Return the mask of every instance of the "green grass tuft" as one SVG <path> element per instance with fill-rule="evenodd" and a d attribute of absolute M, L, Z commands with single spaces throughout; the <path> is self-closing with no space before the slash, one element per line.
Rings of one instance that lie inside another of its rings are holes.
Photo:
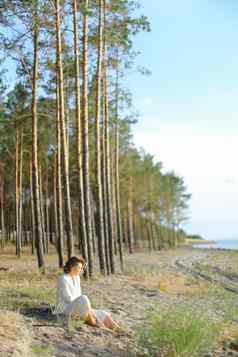
<path fill-rule="evenodd" d="M 53 355 L 54 351 L 53 347 L 49 346 L 41 345 L 36 344 L 38 345 L 35 345 L 31 346 L 32 353 L 37 356 L 47 357 L 51 357 Z"/>
<path fill-rule="evenodd" d="M 181 305 L 175 307 L 167 312 L 160 314 L 153 312 L 152 316 L 149 317 L 148 325 L 140 328 L 138 332 L 138 336 L 139 344 L 144 352 L 149 356 L 157 356 L 159 355 L 169 357 L 185 357 L 200 356 L 211 348 L 218 339 L 222 328 L 222 321 L 215 321 L 210 319 L 205 313 L 201 313 L 186 305 Z"/>

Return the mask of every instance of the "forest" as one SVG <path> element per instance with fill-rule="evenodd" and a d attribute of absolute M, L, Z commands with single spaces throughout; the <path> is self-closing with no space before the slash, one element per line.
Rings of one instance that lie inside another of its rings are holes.
<path fill-rule="evenodd" d="M 96 271 L 106 274 L 113 274 L 124 267 L 124 254 L 142 251 L 154 251 L 169 247 L 175 247 L 187 237 L 182 225 L 188 220 L 189 201 L 192 195 L 187 190 L 184 180 L 173 171 L 165 172 L 163 164 L 144 148 L 137 148 L 133 141 L 133 128 L 139 120 L 147 120 L 136 113 L 133 104 L 133 97 L 126 85 L 126 79 L 132 71 L 138 71 L 142 75 L 149 75 L 148 70 L 139 66 L 137 62 L 138 53 L 134 48 L 134 40 L 140 32 L 151 32 L 148 18 L 141 13 L 140 3 L 136 0 L 48 0 L 0 0 L 0 7 L 0 215 L 0 255 L 8 246 L 20 258 L 25 250 L 35 255 L 38 267 L 44 272 L 45 258 L 50 251 L 55 251 L 59 267 L 63 266 L 65 259 L 80 253 L 88 262 L 85 277 L 93 276 Z"/>
<path fill-rule="evenodd" d="M 237 107 L 230 105 L 237 86 L 233 72 L 226 72 L 235 62 L 235 49 L 230 56 L 229 45 L 235 46 L 235 30 L 228 2 L 133 0 L 0 0 L 0 356 L 5 357 L 221 357 L 238 356 L 238 274 L 237 269 L 238 245 L 219 245 L 220 228 L 231 237 L 236 187 L 226 186 L 235 183 L 235 127 L 232 123 Z M 143 114 L 137 96 L 137 83 L 142 83 L 140 99 L 148 94 L 153 99 Z M 146 137 L 147 147 L 138 147 L 136 132 L 141 122 Z M 144 50 L 146 61 L 142 61 L 138 49 L 149 48 L 151 53 Z M 150 93 L 143 84 L 146 79 L 150 83 Z M 199 231 L 188 232 L 188 227 L 193 227 Z M 174 165 L 182 171 L 177 174 Z"/>

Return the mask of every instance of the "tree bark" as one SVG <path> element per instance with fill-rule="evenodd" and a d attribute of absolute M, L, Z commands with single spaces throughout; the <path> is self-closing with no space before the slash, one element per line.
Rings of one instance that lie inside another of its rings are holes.
<path fill-rule="evenodd" d="M 22 191 L 22 178 L 23 174 L 22 170 L 23 162 L 23 129 L 21 124 L 20 128 L 19 143 L 19 171 L 18 176 L 19 174 L 18 185 L 19 183 L 18 192 L 18 205 L 19 203 L 18 212 L 19 215 L 18 220 L 18 234 L 19 246 L 21 252 L 22 242 L 22 238 L 23 214 L 22 216 L 23 211 L 22 202 L 23 202 Z"/>
<path fill-rule="evenodd" d="M 61 167 L 61 145 L 60 122 L 60 113 L 59 94 L 59 90 L 57 85 L 56 92 L 56 134 L 57 138 L 56 139 L 57 143 L 56 162 L 56 188 L 57 210 L 56 214 L 57 222 L 57 234 L 58 232 L 57 238 L 56 245 L 57 243 L 58 261 L 59 267 L 63 267 L 64 259 L 63 260 L 64 242 L 64 234 L 63 217 L 63 213 L 62 190 Z"/>
<path fill-rule="evenodd" d="M 45 223 L 44 206 L 43 190 L 42 185 L 43 187 L 42 180 L 42 172 L 40 164 L 39 167 L 39 182 L 40 204 L 41 220 L 42 228 L 42 232 L 43 250 L 45 255 L 47 253 L 46 238 Z"/>
<path fill-rule="evenodd" d="M 44 187 L 45 197 L 44 201 L 45 205 L 45 232 L 46 246 L 47 254 L 49 251 L 49 246 L 50 230 L 50 226 L 49 207 L 49 180 L 48 169 L 49 171 L 48 163 L 48 159 L 46 156 L 46 161 L 45 178 Z"/>
<path fill-rule="evenodd" d="M 30 163 L 29 177 L 30 175 L 30 193 L 31 211 L 31 244 L 32 254 L 34 254 L 35 250 L 35 223 L 34 206 L 33 190 L 32 179 L 32 160 Z"/>
<path fill-rule="evenodd" d="M 17 124 L 16 127 L 16 134 L 15 153 L 15 221 L 16 241 L 16 254 L 19 258 L 21 254 L 21 245 L 19 233 L 19 129 Z"/>
<path fill-rule="evenodd" d="M 54 220 L 53 218 L 54 224 L 54 237 L 52 240 L 53 242 L 56 246 L 57 248 L 57 242 L 59 235 L 58 222 L 57 195 L 57 156 L 58 150 L 56 147 L 56 150 L 54 154 L 54 158 L 53 175 L 53 212 Z M 56 144 L 58 147 L 57 138 L 57 134 L 56 137 Z M 57 130 L 57 122 L 56 124 L 56 132 Z M 57 112 L 57 109 L 56 110 Z"/>
<path fill-rule="evenodd" d="M 74 39 L 74 54 L 75 76 L 75 99 L 76 105 L 75 118 L 77 131 L 76 140 L 77 169 L 78 173 L 78 185 L 79 207 L 80 215 L 79 246 L 83 257 L 86 261 L 88 256 L 87 243 L 87 235 L 85 217 L 84 193 L 83 188 L 84 186 L 83 181 L 82 158 L 82 141 L 81 108 L 80 99 L 81 95 L 80 90 L 80 70 L 79 47 L 78 20 L 78 15 L 77 0 L 73 0 L 72 6 L 73 8 L 73 17 Z M 88 268 L 85 272 L 84 276 L 88 278 Z"/>
<path fill-rule="evenodd" d="M 132 175 L 130 175 L 129 179 L 129 183 L 128 202 L 128 237 L 129 249 L 129 253 L 133 253 L 134 234 L 133 223 L 133 200 L 132 198 L 133 194 L 132 189 L 133 191 L 133 180 Z"/>
<path fill-rule="evenodd" d="M 5 235 L 6 233 L 5 228 L 5 224 L 4 207 L 4 178 L 2 173 L 0 173 L 0 200 L 1 218 L 1 248 L 4 248 L 4 243 L 6 239 Z"/>
<path fill-rule="evenodd" d="M 55 0 L 55 8 L 56 12 L 55 17 L 56 32 L 57 62 L 58 84 L 59 88 L 59 97 L 60 119 L 61 136 L 62 144 L 62 151 L 63 171 L 64 191 L 65 213 L 66 228 L 67 240 L 67 253 L 69 259 L 74 253 L 74 240 L 72 222 L 72 218 L 70 196 L 69 171 L 68 153 L 67 142 L 67 137 L 65 119 L 64 91 L 64 80 L 62 60 L 62 42 L 61 27 L 60 4 L 60 0 Z"/>
<path fill-rule="evenodd" d="M 40 209 L 39 179 L 38 174 L 38 159 L 37 126 L 37 91 L 38 69 L 38 27 L 37 20 L 38 16 L 37 11 L 35 11 L 34 30 L 34 54 L 33 77 L 32 100 L 32 183 L 33 191 L 34 211 L 35 231 L 36 247 L 38 263 L 38 268 L 44 268 L 44 259 L 42 237 L 42 229 Z"/>
<path fill-rule="evenodd" d="M 104 238 L 105 240 L 104 225 L 104 220 L 102 188 L 102 179 L 101 156 L 101 140 L 100 129 L 101 107 L 101 95 L 102 73 L 102 56 L 103 34 L 103 0 L 99 0 L 98 11 L 99 20 L 98 21 L 98 55 L 97 62 L 96 85 L 96 97 L 95 106 L 96 110 L 95 117 L 95 141 L 96 173 L 96 194 L 97 216 L 97 225 L 98 243 L 98 247 L 99 261 L 100 271 L 105 275 L 105 254 L 104 249 L 105 245 Z"/>
<path fill-rule="evenodd" d="M 119 59 L 118 50 L 117 53 L 117 60 L 116 81 L 116 113 L 115 134 L 115 189 L 116 211 L 117 233 L 118 234 L 117 238 L 118 242 L 120 259 L 121 268 L 122 270 L 124 269 L 123 248 L 123 236 L 122 229 L 121 214 L 120 193 L 120 188 L 119 167 L 119 67 L 118 69 L 119 63 Z"/>
<path fill-rule="evenodd" d="M 103 206 L 104 234 L 104 250 L 105 252 L 106 268 L 108 276 L 110 273 L 109 252 L 109 243 L 108 245 L 109 239 L 108 218 L 108 213 L 107 215 L 108 209 L 107 195 L 106 170 L 106 157 L 105 136 L 105 126 L 103 122 L 102 139 L 102 190 L 103 202 Z M 103 112 L 105 112 L 105 108 L 103 108 Z M 103 119 L 105 116 L 105 114 L 103 114 Z"/>
<path fill-rule="evenodd" d="M 106 168 L 106 188 L 107 204 L 108 212 L 107 210 L 108 219 L 108 223 L 109 253 L 110 269 L 112 274 L 116 273 L 115 272 L 114 246 L 115 233 L 113 228 L 112 205 L 112 194 L 111 179 L 111 175 L 110 164 L 111 166 L 110 157 L 110 152 L 109 129 L 109 106 L 108 83 L 108 73 L 107 75 L 108 67 L 108 58 L 106 38 L 106 5 L 107 5 L 105 0 L 103 0 L 104 14 L 104 74 L 103 82 L 104 94 L 104 120 L 105 142 Z"/>
<path fill-rule="evenodd" d="M 82 110 L 83 118 L 82 124 L 83 140 L 83 163 L 84 185 L 84 193 L 85 213 L 85 217 L 87 233 L 87 241 L 88 259 L 89 275 L 92 276 L 94 271 L 93 253 L 92 244 L 92 215 L 90 201 L 90 189 L 89 166 L 89 152 L 88 113 L 88 13 L 87 15 L 88 7 L 88 0 L 84 0 L 83 30 L 83 112 Z"/>

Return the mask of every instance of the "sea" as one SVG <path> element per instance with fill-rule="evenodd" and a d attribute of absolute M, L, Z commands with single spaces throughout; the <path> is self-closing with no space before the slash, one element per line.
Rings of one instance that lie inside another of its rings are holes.
<path fill-rule="evenodd" d="M 211 243 L 195 244 L 193 244 L 193 247 L 197 248 L 208 249 L 214 248 L 217 249 L 217 248 L 224 249 L 234 250 L 238 250 L 238 239 L 225 239 L 223 240 L 218 240 Z"/>

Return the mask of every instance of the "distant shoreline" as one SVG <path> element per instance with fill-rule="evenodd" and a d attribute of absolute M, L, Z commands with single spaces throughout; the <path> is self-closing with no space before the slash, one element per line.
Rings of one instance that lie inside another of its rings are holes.
<path fill-rule="evenodd" d="M 238 251 L 238 240 L 234 241 L 222 241 L 216 240 L 218 241 L 213 240 L 197 239 L 187 239 L 184 244 L 186 246 L 196 250 L 197 249 L 215 250 L 218 251 Z"/>
<path fill-rule="evenodd" d="M 185 243 L 192 244 L 217 244 L 218 242 L 214 240 L 197 239 L 196 239 L 186 239 Z"/>

